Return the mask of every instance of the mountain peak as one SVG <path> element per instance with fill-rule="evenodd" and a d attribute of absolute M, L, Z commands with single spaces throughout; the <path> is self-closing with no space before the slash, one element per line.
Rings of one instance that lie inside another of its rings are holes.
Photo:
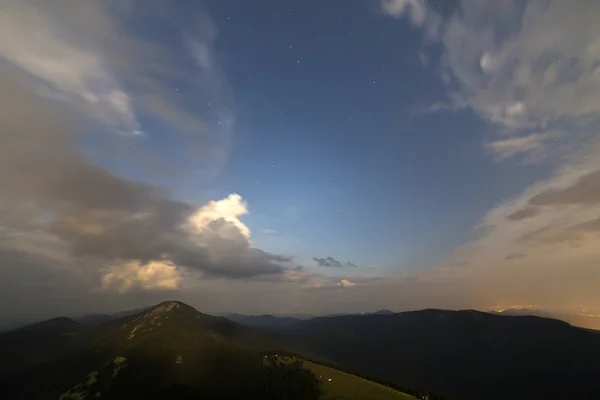
<path fill-rule="evenodd" d="M 151 310 L 154 310 L 160 312 L 168 312 L 181 307 L 182 306 L 184 306 L 191 307 L 179 301 L 171 300 L 169 301 L 165 301 L 151 308 Z"/>
<path fill-rule="evenodd" d="M 149 312 L 156 314 L 169 313 L 173 313 L 193 315 L 202 314 L 193 307 L 187 304 L 180 301 L 174 300 L 168 300 L 170 301 L 165 301 L 158 304 L 144 311 Z"/>
<path fill-rule="evenodd" d="M 71 319 L 67 317 L 58 317 L 36 323 L 19 328 L 17 331 L 21 332 L 30 331 L 65 331 L 74 330 L 82 328 L 82 325 Z"/>
<path fill-rule="evenodd" d="M 172 321 L 176 319 L 181 320 L 181 318 L 187 319 L 192 318 L 200 318 L 202 314 L 194 308 L 182 302 L 173 300 L 163 302 L 140 313 L 135 316 L 131 324 L 128 339 L 132 339 L 141 333 L 153 331 L 168 323 L 170 316 Z"/>

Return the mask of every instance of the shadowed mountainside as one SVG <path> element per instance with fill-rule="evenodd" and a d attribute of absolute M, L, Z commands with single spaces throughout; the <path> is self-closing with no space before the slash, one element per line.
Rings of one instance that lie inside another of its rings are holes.
<path fill-rule="evenodd" d="M 182 303 L 166 302 L 141 313 L 84 329 L 74 321 L 64 318 L 45 322 L 0 335 L 0 349 L 5 350 L 11 345 L 12 357 L 1 357 L 0 399 L 82 399 L 86 398 L 131 399 L 317 399 L 320 394 L 319 382 L 309 371 L 293 365 L 265 365 L 258 350 L 269 348 L 270 342 L 251 329 L 222 318 L 205 315 Z M 46 342 L 32 353 L 28 350 L 33 342 Z M 53 346 L 47 346 L 48 337 L 55 341 Z"/>
<path fill-rule="evenodd" d="M 511 317 L 472 311 L 424 310 L 387 315 L 358 315 L 327 318 L 315 318 L 296 325 L 293 334 L 285 335 L 288 343 L 303 353 L 333 361 L 354 371 L 360 371 L 424 391 L 432 391 L 460 399 L 589 399 L 598 398 L 600 387 L 596 378 L 600 365 L 600 333 L 571 326 L 561 321 L 529 316 Z"/>
<path fill-rule="evenodd" d="M 497 315 L 473 311 L 426 310 L 393 314 L 389 312 L 296 320 L 289 324 L 273 322 L 273 316 L 260 316 L 270 323 L 270 330 L 242 325 L 224 318 L 206 315 L 185 304 L 173 300 L 132 315 L 86 326 L 67 318 L 57 318 L 28 326 L 0 335 L 0 397 L 4 399 L 86 398 L 98 395 L 102 398 L 216 398 L 270 399 L 292 390 L 303 395 L 302 399 L 319 398 L 321 382 L 298 365 L 264 365 L 263 355 L 277 351 L 298 356 L 416 393 L 437 393 L 453 399 L 596 399 L 600 389 L 596 376 L 600 368 L 600 333 L 575 327 L 561 321 L 539 317 Z"/>

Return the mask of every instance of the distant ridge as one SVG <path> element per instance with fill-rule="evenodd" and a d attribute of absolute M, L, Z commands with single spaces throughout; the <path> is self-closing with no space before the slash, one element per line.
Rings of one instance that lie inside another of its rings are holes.
<path fill-rule="evenodd" d="M 50 319 L 46 320 L 36 323 L 28 325 L 18 328 L 13 331 L 22 334 L 26 332 L 44 331 L 47 332 L 67 332 L 80 329 L 84 326 L 68 317 L 57 317 Z"/>
<path fill-rule="evenodd" d="M 514 316 L 493 314 L 472 310 L 455 311 L 428 309 L 384 315 L 366 314 L 314 318 L 300 323 L 294 327 L 294 335 L 288 338 L 301 352 L 317 355 L 355 371 L 361 371 L 419 390 L 428 390 L 461 400 L 552 399 L 597 398 L 596 372 L 600 370 L 600 334 L 573 326 L 563 321 L 534 316 Z"/>
<path fill-rule="evenodd" d="M 311 363 L 311 369 L 304 368 L 301 360 L 281 362 L 267 356 L 276 344 L 275 337 L 221 317 L 207 315 L 180 301 L 166 301 L 132 315 L 85 327 L 68 318 L 57 318 L 29 326 L 10 334 L 18 341 L 7 343 L 8 334 L 0 335 L 0 350 L 4 351 L 9 343 L 15 357 L 0 357 L 0 399 L 85 399 L 89 398 L 112 399 L 175 399 L 318 400 L 322 391 L 321 382 L 311 371 L 317 368 L 321 373 L 333 374 L 351 385 L 355 382 L 365 390 L 387 394 L 381 400 L 408 399 L 412 397 L 334 370 Z M 343 382 L 329 391 L 337 399 L 336 390 L 346 390 Z M 32 353 L 26 352 L 34 343 L 44 343 Z M 51 337 L 56 339 L 53 346 L 47 346 Z M 362 400 L 362 398 L 345 397 L 349 400 Z"/>

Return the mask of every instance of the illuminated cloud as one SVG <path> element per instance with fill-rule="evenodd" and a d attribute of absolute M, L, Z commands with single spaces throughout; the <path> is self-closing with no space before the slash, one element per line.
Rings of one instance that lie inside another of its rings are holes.
<path fill-rule="evenodd" d="M 134 109 L 137 105 L 174 128 L 168 132 L 187 144 L 178 161 L 186 160 L 186 152 L 202 148 L 201 158 L 197 152 L 188 166 L 210 177 L 215 159 L 222 160 L 232 122 L 224 95 L 219 94 L 222 82 L 209 80 L 217 74 L 214 62 L 209 73 L 196 71 L 203 79 L 202 84 L 187 72 L 169 64 L 169 57 L 158 57 L 166 49 L 124 34 L 119 8 L 108 13 L 106 2 L 75 2 L 59 0 L 50 7 L 44 2 L 32 1 L 25 3 L 11 0 L 0 8 L 1 33 L 0 46 L 0 101 L 14 106 L 0 109 L 0 118 L 3 122 L 0 144 L 0 231 L 3 237 L 0 254 L 2 265 L 13 260 L 35 260 L 37 266 L 30 271 L 67 269 L 87 289 L 100 284 L 118 291 L 177 288 L 182 273 L 188 272 L 197 278 L 249 279 L 264 275 L 280 275 L 291 258 L 252 248 L 249 228 L 238 219 L 248 212 L 245 203 L 238 194 L 202 206 L 174 199 L 165 189 L 123 177 L 88 159 L 87 153 L 78 147 L 90 126 L 99 131 L 95 139 L 124 140 L 122 136 L 106 134 L 106 128 L 134 133 L 138 124 Z M 188 90 L 195 90 L 198 99 L 209 95 L 212 101 L 209 114 L 199 105 L 198 114 L 192 115 L 173 98 L 174 89 L 164 87 L 164 73 L 171 85 L 184 78 Z M 210 47 L 212 37 L 187 24 L 189 36 Z M 48 291 L 39 291 L 31 297 L 49 295 Z M 120 159 L 125 165 L 136 157 Z M 79 34 L 64 35 L 65 28 Z M 21 275 L 11 268 L 15 281 Z M 96 40 L 103 37 L 102 47 Z"/>
<path fill-rule="evenodd" d="M 161 262 L 153 261 L 146 264 L 143 264 L 138 261 L 130 261 L 120 265 L 111 267 L 104 273 L 102 280 L 102 288 L 106 290 L 114 290 L 120 292 L 124 292 L 137 289 L 148 290 L 174 290 L 180 288 L 182 281 L 182 274 L 174 265 L 168 262 Z"/>
<path fill-rule="evenodd" d="M 341 279 L 337 285 L 341 288 L 347 288 L 356 286 L 356 283 L 353 282 L 347 279 Z"/>
<path fill-rule="evenodd" d="M 562 205 L 566 205 L 587 204 L 592 205 L 600 203 L 600 169 L 583 175 L 575 182 L 567 187 L 562 187 L 550 188 L 536 195 L 529 200 L 529 204 L 539 206 Z"/>
<path fill-rule="evenodd" d="M 417 26 L 421 25 L 425 21 L 427 14 L 427 8 L 425 0 L 381 0 L 381 4 L 384 11 L 392 17 L 399 18 L 406 14 L 408 14 L 412 23 Z"/>

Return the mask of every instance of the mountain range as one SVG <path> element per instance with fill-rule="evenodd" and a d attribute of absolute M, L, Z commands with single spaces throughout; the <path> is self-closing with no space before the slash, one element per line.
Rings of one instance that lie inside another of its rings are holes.
<path fill-rule="evenodd" d="M 532 316 L 517 316 L 469 311 L 424 310 L 400 313 L 382 312 L 369 314 L 322 317 L 305 320 L 270 316 L 232 316 L 247 324 L 204 314 L 183 303 L 171 301 L 130 314 L 76 320 L 60 317 L 0 334 L 0 398 L 5 399 L 246 399 L 344 399 L 348 400 L 410 398 L 410 393 L 420 398 L 465 400 L 499 399 L 598 399 L 600 392 L 597 375 L 600 370 L 600 332 L 572 326 L 562 321 Z"/>

